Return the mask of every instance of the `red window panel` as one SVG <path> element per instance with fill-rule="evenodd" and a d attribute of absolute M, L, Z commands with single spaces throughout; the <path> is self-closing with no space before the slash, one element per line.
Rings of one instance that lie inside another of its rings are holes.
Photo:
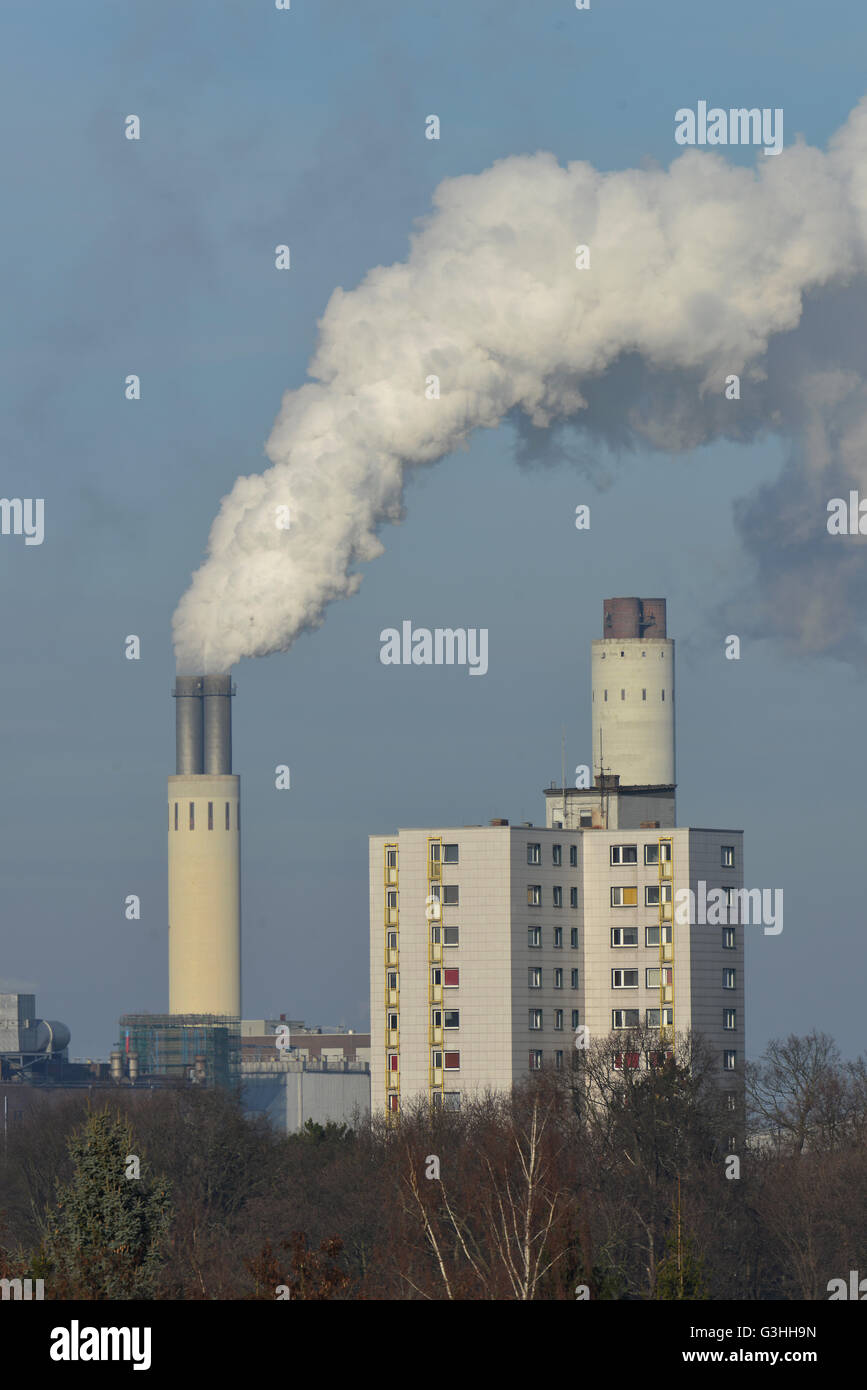
<path fill-rule="evenodd" d="M 613 1065 L 615 1069 L 623 1069 L 625 1060 L 625 1068 L 634 1069 L 639 1067 L 639 1054 L 636 1052 L 630 1052 L 625 1054 L 619 1053 L 615 1053 Z"/>
<path fill-rule="evenodd" d="M 458 987 L 460 982 L 459 977 L 460 972 L 458 968 L 444 969 L 444 987 Z"/>
<path fill-rule="evenodd" d="M 445 1069 L 450 1070 L 456 1070 L 460 1068 L 460 1052 L 445 1052 Z"/>
<path fill-rule="evenodd" d="M 388 1096 L 388 1107 L 390 1111 L 397 1112 L 398 1108 L 398 1096 L 394 1094 Z"/>
<path fill-rule="evenodd" d="M 392 1071 L 398 1071 L 398 1054 L 390 1054 L 389 1059 L 389 1069 Z"/>

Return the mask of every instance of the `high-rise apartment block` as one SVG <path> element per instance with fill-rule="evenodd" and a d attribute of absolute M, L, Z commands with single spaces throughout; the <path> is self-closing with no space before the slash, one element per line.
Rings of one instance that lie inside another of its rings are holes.
<path fill-rule="evenodd" d="M 738 1109 L 743 1082 L 744 1026 L 743 926 L 735 924 L 743 882 L 743 832 L 675 826 L 674 643 L 666 637 L 665 600 L 614 599 L 604 602 L 604 638 L 592 645 L 593 786 L 548 788 L 545 827 L 496 821 L 487 826 L 443 826 L 370 836 L 371 1006 L 372 1109 L 397 1112 L 403 1103 L 424 1097 L 447 1108 L 459 1108 L 462 1096 L 508 1087 L 534 1070 L 570 1068 L 577 1029 L 588 1029 L 591 1040 L 648 1025 L 665 1040 L 690 1028 L 704 1035 L 718 1059 L 720 1084 Z M 617 1061 L 623 1067 L 637 1064 L 627 1046 Z M 727 910 L 703 910 L 715 897 Z"/>

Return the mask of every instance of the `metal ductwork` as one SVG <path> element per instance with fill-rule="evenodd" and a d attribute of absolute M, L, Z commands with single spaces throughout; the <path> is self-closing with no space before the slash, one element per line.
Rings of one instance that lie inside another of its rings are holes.
<path fill-rule="evenodd" d="M 202 679 L 203 701 L 203 740 L 204 762 L 203 770 L 206 775 L 224 775 L 232 773 L 231 700 L 234 692 L 230 675 L 205 675 Z"/>

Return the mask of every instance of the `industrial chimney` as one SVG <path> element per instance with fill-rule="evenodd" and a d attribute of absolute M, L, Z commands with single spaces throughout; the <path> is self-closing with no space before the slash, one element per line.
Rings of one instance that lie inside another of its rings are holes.
<path fill-rule="evenodd" d="M 666 603 L 665 599 L 607 598 L 603 606 L 603 638 L 592 642 L 592 707 L 594 775 L 617 775 L 622 786 L 675 786 L 675 691 L 674 642 L 666 636 Z"/>
<path fill-rule="evenodd" d="M 176 774 L 168 779 L 169 1012 L 173 1014 L 240 1016 L 240 778 L 231 772 L 231 698 L 236 694 L 229 674 L 177 677 L 173 695 L 176 701 Z"/>

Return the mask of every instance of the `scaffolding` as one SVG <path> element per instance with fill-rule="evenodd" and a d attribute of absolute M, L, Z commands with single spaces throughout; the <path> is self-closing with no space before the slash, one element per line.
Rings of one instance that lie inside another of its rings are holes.
<path fill-rule="evenodd" d="M 143 1014 L 122 1016 L 119 1021 L 119 1050 L 131 1077 L 159 1076 L 210 1086 L 234 1087 L 239 1084 L 241 1055 L 240 1018 L 233 1016 L 207 1015 L 167 1015 Z"/>
<path fill-rule="evenodd" d="M 673 978 L 674 956 L 673 908 L 674 882 L 673 837 L 660 837 L 658 841 L 659 926 L 659 1019 L 661 1040 L 674 1040 L 674 983 Z"/>
<path fill-rule="evenodd" d="M 443 1024 L 442 1011 L 443 987 L 442 964 L 442 837 L 428 836 L 427 880 L 428 886 L 426 915 L 427 919 L 429 1008 L 429 1102 L 431 1106 L 442 1105 L 444 1088 Z"/>
<path fill-rule="evenodd" d="M 400 1109 L 399 954 L 399 872 L 397 843 L 387 843 L 384 848 L 384 944 L 385 988 L 384 992 L 385 1012 L 385 1071 L 386 1113 L 389 1124 L 394 1123 Z"/>

